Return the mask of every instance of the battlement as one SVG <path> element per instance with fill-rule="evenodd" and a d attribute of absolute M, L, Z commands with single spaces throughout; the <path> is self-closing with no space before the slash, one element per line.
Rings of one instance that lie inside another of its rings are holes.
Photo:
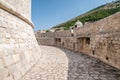
<path fill-rule="evenodd" d="M 84 25 L 81 27 L 71 30 L 57 32 L 41 33 L 37 32 L 36 35 L 37 40 L 39 44 L 43 45 L 58 46 L 64 48 L 73 49 L 71 50 L 79 51 L 94 57 L 100 59 L 100 60 L 118 68 L 120 68 L 120 61 L 119 63 L 120 57 L 120 39 L 120 12 L 118 12 L 108 17 L 92 23 L 88 23 Z"/>

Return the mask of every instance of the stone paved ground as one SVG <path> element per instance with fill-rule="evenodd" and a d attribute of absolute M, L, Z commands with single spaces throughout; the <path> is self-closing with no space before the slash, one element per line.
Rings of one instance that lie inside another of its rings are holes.
<path fill-rule="evenodd" d="M 86 55 L 80 53 L 65 49 L 60 49 L 55 47 L 45 46 L 41 46 L 41 51 L 42 55 L 38 63 L 20 80 L 120 80 L 120 70 L 117 69 L 107 65 L 100 61 L 96 59 L 89 57 Z"/>

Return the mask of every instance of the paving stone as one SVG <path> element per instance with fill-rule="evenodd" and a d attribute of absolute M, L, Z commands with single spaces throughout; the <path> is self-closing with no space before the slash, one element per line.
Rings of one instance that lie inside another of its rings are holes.
<path fill-rule="evenodd" d="M 102 62 L 97 59 L 93 58 L 79 52 L 75 52 L 71 50 L 58 48 L 54 47 L 46 46 L 40 46 L 41 50 L 42 57 L 41 58 L 37 64 L 20 80 L 120 80 L 120 70 L 110 66 Z"/>

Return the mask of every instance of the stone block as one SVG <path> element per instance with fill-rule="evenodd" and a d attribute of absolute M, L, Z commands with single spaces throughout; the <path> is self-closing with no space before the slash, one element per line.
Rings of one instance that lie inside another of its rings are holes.
<path fill-rule="evenodd" d="M 5 67 L 4 64 L 3 59 L 0 58 L 0 69 Z"/>
<path fill-rule="evenodd" d="M 14 54 L 12 55 L 13 57 L 14 62 L 19 62 L 20 60 L 20 54 Z"/>
<path fill-rule="evenodd" d="M 6 28 L 2 27 L 0 27 L 0 33 L 7 33 L 6 30 Z"/>
<path fill-rule="evenodd" d="M 15 39 L 10 39 L 10 44 L 15 44 L 16 43 Z"/>
<path fill-rule="evenodd" d="M 8 72 L 8 70 L 4 68 L 0 68 L 0 80 L 3 80 L 7 77 L 9 77 Z"/>
<path fill-rule="evenodd" d="M 13 77 L 14 76 L 11 76 L 4 78 L 4 80 L 14 80 Z"/>

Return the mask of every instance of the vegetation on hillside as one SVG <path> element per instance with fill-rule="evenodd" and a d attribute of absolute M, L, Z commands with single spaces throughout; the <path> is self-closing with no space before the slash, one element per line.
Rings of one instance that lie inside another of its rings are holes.
<path fill-rule="evenodd" d="M 117 1 L 110 3 L 109 3 L 105 5 L 100 6 L 88 12 L 73 19 L 61 24 L 54 27 L 52 28 L 59 28 L 63 27 L 64 30 L 67 30 L 68 29 L 75 24 L 76 21 L 79 20 L 84 24 L 86 23 L 84 22 L 94 22 L 104 18 L 113 14 L 120 11 L 120 0 L 117 0 Z"/>
<path fill-rule="evenodd" d="M 49 30 L 46 30 L 46 32 L 49 32 Z"/>

